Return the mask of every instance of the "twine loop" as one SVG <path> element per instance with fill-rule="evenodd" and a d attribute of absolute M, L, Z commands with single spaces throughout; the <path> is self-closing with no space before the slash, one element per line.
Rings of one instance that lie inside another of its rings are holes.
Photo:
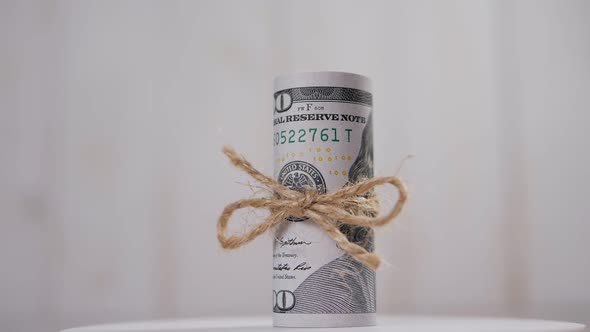
<path fill-rule="evenodd" d="M 290 206 L 292 210 L 295 217 L 305 217 L 305 212 L 311 208 L 316 202 L 318 194 L 317 191 L 306 190 L 301 193 L 298 198 L 290 202 Z"/>
<path fill-rule="evenodd" d="M 296 191 L 285 186 L 258 171 L 243 157 L 230 147 L 225 146 L 223 151 L 233 165 L 247 173 L 264 187 L 274 193 L 272 197 L 244 199 L 231 203 L 226 206 L 218 220 L 217 231 L 218 241 L 224 249 L 237 249 L 269 230 L 291 216 L 302 218 L 307 218 L 318 225 L 335 241 L 339 248 L 358 261 L 376 270 L 381 262 L 377 255 L 350 241 L 339 229 L 339 223 L 370 227 L 379 227 L 387 224 L 400 214 L 408 195 L 407 190 L 403 182 L 395 176 L 373 178 L 364 180 L 329 193 L 322 194 L 312 190 Z M 263 222 L 247 230 L 239 235 L 227 235 L 227 229 L 229 221 L 234 212 L 243 208 L 266 209 L 270 211 L 270 216 Z M 394 186 L 399 192 L 398 200 L 392 209 L 384 215 L 377 217 L 379 203 L 372 189 L 378 186 L 387 184 Z"/>

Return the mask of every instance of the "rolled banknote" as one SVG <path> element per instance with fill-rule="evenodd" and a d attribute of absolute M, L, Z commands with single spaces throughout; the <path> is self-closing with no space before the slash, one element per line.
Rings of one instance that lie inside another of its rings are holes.
<path fill-rule="evenodd" d="M 369 78 L 360 75 L 338 72 L 311 72 L 280 76 L 275 79 L 273 133 L 274 157 L 274 176 L 277 181 L 294 190 L 312 189 L 324 193 L 373 176 L 372 105 L 372 97 Z M 368 326 L 376 324 L 375 272 L 343 252 L 330 237 L 312 221 L 296 216 L 291 216 L 277 228 L 274 234 L 273 275 L 273 322 L 275 326 L 292 327 L 337 327 Z M 373 252 L 373 230 L 364 227 L 341 224 L 340 229 L 350 240 Z"/>

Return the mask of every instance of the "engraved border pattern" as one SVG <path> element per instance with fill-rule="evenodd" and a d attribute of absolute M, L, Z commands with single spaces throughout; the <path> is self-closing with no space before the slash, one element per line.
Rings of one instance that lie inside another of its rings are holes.
<path fill-rule="evenodd" d="M 291 97 L 293 102 L 312 101 L 331 101 L 353 103 L 372 106 L 373 102 L 371 93 L 359 89 L 340 87 L 325 87 L 320 86 L 316 87 L 300 87 L 287 89 L 275 92 L 274 96 L 275 100 L 277 96 L 284 93 L 288 93 Z"/>

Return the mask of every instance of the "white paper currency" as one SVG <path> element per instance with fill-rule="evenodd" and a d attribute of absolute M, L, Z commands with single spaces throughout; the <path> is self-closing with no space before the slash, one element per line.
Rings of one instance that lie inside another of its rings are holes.
<path fill-rule="evenodd" d="M 275 177 L 279 182 L 295 190 L 310 188 L 323 192 L 336 190 L 349 183 L 373 176 L 372 107 L 372 98 L 369 78 L 355 74 L 335 72 L 315 72 L 280 76 L 275 79 L 273 133 Z M 275 231 L 273 262 L 273 321 L 275 326 L 296 327 L 335 327 L 376 325 L 375 273 L 340 250 L 329 236 L 311 221 L 292 216 Z M 373 232 L 365 228 L 342 224 L 341 230 L 353 241 L 373 251 Z"/>

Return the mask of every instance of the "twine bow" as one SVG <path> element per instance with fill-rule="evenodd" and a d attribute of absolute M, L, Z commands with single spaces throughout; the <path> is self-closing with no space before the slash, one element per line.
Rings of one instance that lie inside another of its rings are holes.
<path fill-rule="evenodd" d="M 274 227 L 290 216 L 307 217 L 321 228 L 337 243 L 338 247 L 358 261 L 373 269 L 377 269 L 380 263 L 380 258 L 376 254 L 369 252 L 363 247 L 349 241 L 345 235 L 338 228 L 339 223 L 370 227 L 377 227 L 382 226 L 390 222 L 400 213 L 407 198 L 407 189 L 401 180 L 394 176 L 372 178 L 350 185 L 329 193 L 323 194 L 310 190 L 301 192 L 292 190 L 260 172 L 234 150 L 226 146 L 223 151 L 233 165 L 247 173 L 265 187 L 275 193 L 273 197 L 243 199 L 232 203 L 226 206 L 218 220 L 217 231 L 218 240 L 224 249 L 237 249 Z M 241 208 L 267 209 L 272 213 L 265 221 L 253 227 L 240 235 L 226 235 L 227 227 L 232 214 Z M 375 186 L 390 184 L 398 189 L 399 197 L 394 207 L 386 214 L 382 216 L 374 216 L 366 215 L 372 212 L 377 212 L 379 202 L 371 191 Z"/>

